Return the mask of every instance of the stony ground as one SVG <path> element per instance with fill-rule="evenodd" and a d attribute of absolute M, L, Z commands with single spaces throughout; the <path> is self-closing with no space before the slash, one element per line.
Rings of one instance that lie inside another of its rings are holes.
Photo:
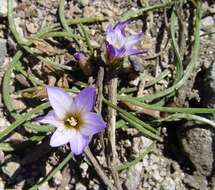
<path fill-rule="evenodd" d="M 129 167 L 120 170 L 119 174 L 123 189 L 132 190 L 140 189 L 149 190 L 210 190 L 215 189 L 214 167 L 215 145 L 214 131 L 206 125 L 183 121 L 162 123 L 161 133 L 164 140 L 164 143 L 156 143 L 141 135 L 135 128 L 117 128 L 117 150 L 120 164 L 142 157 L 139 161 Z M 164 70 L 169 70 L 168 75 L 151 88 L 142 89 L 143 95 L 162 90 L 171 84 L 174 75 L 173 54 L 171 41 L 169 33 L 171 8 L 150 11 L 141 15 L 133 21 L 127 29 L 128 33 L 133 34 L 141 30 L 144 30 L 144 38 L 137 47 L 147 51 L 144 55 L 127 58 L 119 83 L 119 89 L 130 87 L 139 89 L 140 82 L 142 84 L 141 76 L 144 76 L 146 85 Z M 215 108 L 215 45 L 215 5 L 213 1 L 203 1 L 203 16 L 201 20 L 200 45 L 198 64 L 192 76 L 180 90 L 178 94 L 167 104 L 188 107 L 210 107 Z M 13 152 L 0 150 L 0 189 L 28 189 L 45 176 L 64 158 L 69 149 L 67 146 L 54 149 L 49 146 L 49 137 L 47 136 L 33 147 L 21 148 Z M 144 6 L 163 3 L 158 0 L 141 1 L 131 0 L 124 1 L 120 0 L 111 1 L 91 0 L 66 1 L 65 10 L 65 19 L 81 17 L 91 17 L 108 18 L 101 22 L 87 25 L 91 43 L 94 49 L 104 49 L 105 29 L 109 23 L 116 23 L 126 17 L 130 10 L 135 11 Z M 55 0 L 42 1 L 38 0 L 22 0 L 14 2 L 14 18 L 18 34 L 24 37 L 33 35 L 46 26 L 59 21 L 58 14 L 59 1 Z M 57 189 L 93 190 L 108 189 L 85 156 L 81 156 L 70 162 L 50 180 L 39 187 L 40 190 Z M 7 19 L 7 0 L 0 0 L 0 77 L 2 78 L 7 67 L 18 47 L 17 43 L 9 29 Z M 180 23 L 183 30 L 183 35 L 179 43 L 184 66 L 189 61 L 193 37 L 192 27 L 194 22 L 192 1 L 184 1 L 183 6 L 178 2 L 177 12 L 181 17 Z M 41 69 L 40 62 L 34 62 L 33 58 L 27 61 L 27 56 L 24 64 L 28 65 L 28 73 L 36 73 L 39 79 L 51 84 L 58 84 L 66 77 L 69 82 L 73 80 L 86 83 L 96 80 L 94 76 L 90 77 L 73 73 L 68 78 L 68 74 L 52 73 L 48 67 Z M 20 113 L 32 106 L 37 101 L 22 98 L 18 91 L 32 86 L 21 73 L 14 73 L 11 80 L 10 92 L 12 96 L 15 109 Z M 34 48 L 38 51 L 43 51 L 58 52 L 59 57 L 65 64 L 69 63 L 73 67 L 77 67 L 73 57 L 74 49 L 78 49 L 77 44 L 60 40 L 51 39 L 48 46 L 45 46 L 45 50 L 35 44 Z M 107 162 L 98 136 L 92 142 L 90 146 L 96 158 L 107 174 L 111 175 L 108 169 Z M 0 132 L 14 121 L 5 107 L 3 100 L 0 101 Z M 28 137 L 24 131 L 20 130 L 8 137 L 6 142 L 24 143 Z M 156 116 L 157 112 L 145 112 L 140 117 Z M 81 27 L 72 26 L 76 33 Z M 214 121 L 214 117 L 206 115 L 204 116 Z M 50 44 L 54 44 L 57 49 L 53 50 Z M 41 75 L 44 70 L 49 75 Z M 83 44 L 83 51 L 87 51 Z"/>

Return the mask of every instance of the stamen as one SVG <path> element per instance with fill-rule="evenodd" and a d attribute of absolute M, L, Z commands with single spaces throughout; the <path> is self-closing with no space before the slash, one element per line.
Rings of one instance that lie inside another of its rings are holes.
<path fill-rule="evenodd" d="M 77 118 L 76 120 L 74 117 L 68 117 L 70 118 L 66 118 L 68 119 L 66 120 L 69 124 L 70 125 L 74 127 L 78 124 Z"/>
<path fill-rule="evenodd" d="M 64 120 L 64 123 L 65 127 L 70 128 L 72 128 L 78 130 L 82 127 L 83 124 L 81 115 L 77 113 L 70 113 L 64 118 L 63 122 Z"/>

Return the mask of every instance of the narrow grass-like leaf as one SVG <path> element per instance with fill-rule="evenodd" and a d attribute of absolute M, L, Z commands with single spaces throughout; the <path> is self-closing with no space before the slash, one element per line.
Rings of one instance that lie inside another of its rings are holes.
<path fill-rule="evenodd" d="M 67 23 L 64 14 L 65 16 L 64 10 L 65 0 L 60 0 L 59 9 L 59 16 L 61 23 L 63 27 L 67 32 L 71 32 L 72 34 L 72 31 L 69 27 Z"/>
<path fill-rule="evenodd" d="M 30 74 L 26 72 L 22 66 L 20 61 L 18 61 L 18 64 L 15 64 L 15 70 L 19 72 L 26 78 L 30 81 L 31 81 L 31 83 L 35 86 L 39 85 L 40 86 L 44 86 L 44 82 L 41 80 L 35 77 L 32 73 Z"/>
<path fill-rule="evenodd" d="M 5 72 L 2 83 L 2 95 L 4 103 L 5 106 L 13 118 L 18 119 L 19 115 L 16 112 L 13 106 L 12 100 L 11 99 L 9 90 L 10 88 L 11 76 L 14 69 L 16 65 L 19 61 L 23 54 L 23 52 L 19 50 L 17 52 L 8 66 Z M 25 122 L 24 127 L 29 128 L 36 128 L 35 125 L 36 124 L 26 123 Z M 42 131 L 43 127 L 45 131 L 46 127 L 46 126 L 37 125 L 38 132 L 40 128 Z"/>
<path fill-rule="evenodd" d="M 59 9 L 59 16 L 61 23 L 63 27 L 67 32 L 71 34 L 72 32 L 73 36 L 74 36 L 74 35 L 72 30 L 67 23 L 67 22 L 65 18 L 65 12 L 64 10 L 65 0 L 60 0 Z M 80 48 L 80 45 L 79 40 L 75 37 L 71 38 L 75 40 L 75 41 L 78 45 Z"/>
<path fill-rule="evenodd" d="M 159 141 L 162 142 L 162 138 L 146 129 L 141 125 L 134 120 L 130 119 L 130 117 L 128 117 L 125 115 L 121 113 L 118 114 L 131 125 L 137 129 L 144 135 L 148 137 Z"/>
<path fill-rule="evenodd" d="M 176 72 L 175 83 L 179 81 L 182 78 L 183 74 L 183 67 L 182 60 L 180 55 L 179 48 L 176 41 L 175 35 L 176 31 L 175 27 L 177 18 L 176 15 L 175 11 L 172 11 L 171 17 L 171 21 L 170 32 L 172 40 L 172 45 L 175 55 L 175 60 L 174 60 L 176 67 Z"/>
<path fill-rule="evenodd" d="M 7 18 L 8 16 L 9 27 L 11 31 L 13 34 L 13 35 L 18 43 L 18 44 L 23 45 L 29 43 L 23 39 L 19 34 L 16 29 L 16 28 L 13 16 L 13 1 L 11 0 L 7 0 L 7 9 L 8 13 Z"/>
<path fill-rule="evenodd" d="M 55 128 L 51 125 L 42 125 L 31 123 L 31 125 L 24 125 L 25 128 L 32 130 L 36 132 L 44 133 L 47 132 L 52 132 L 54 129 Z"/>
<path fill-rule="evenodd" d="M 37 134 L 39 135 L 34 135 L 28 139 L 28 140 L 21 143 L 5 142 L 7 143 L 0 143 L 0 150 L 4 151 L 5 152 L 18 151 L 16 150 L 24 149 L 25 147 L 25 150 L 28 146 L 36 144 L 38 142 L 39 142 L 47 136 L 44 134 Z"/>
<path fill-rule="evenodd" d="M 9 143 L 0 143 L 0 150 L 6 152 L 11 152 L 16 150 L 16 148 Z"/>
<path fill-rule="evenodd" d="M 126 121 L 136 128 L 145 135 L 146 135 L 152 138 L 157 140 L 162 141 L 161 137 L 158 135 L 158 131 L 152 127 L 148 124 L 142 121 L 136 117 L 129 113 L 116 106 L 105 99 L 103 97 L 103 101 L 109 106 L 110 106 L 118 111 L 120 116 Z"/>
<path fill-rule="evenodd" d="M 152 6 L 141 8 L 137 10 L 131 10 L 126 12 L 126 13 L 122 15 L 120 20 L 122 21 L 125 20 L 141 16 L 142 14 L 150 11 L 154 11 L 154 10 L 166 8 L 172 6 L 175 2 L 174 0 L 172 1 L 166 1 L 165 3 L 152 5 Z"/>
<path fill-rule="evenodd" d="M 0 140 L 5 137 L 16 128 L 22 124 L 26 121 L 30 119 L 33 115 L 39 113 L 43 110 L 49 107 L 49 104 L 48 103 L 44 103 L 40 105 L 23 115 L 18 116 L 15 122 L 13 123 L 2 131 L 0 133 Z"/>
<path fill-rule="evenodd" d="M 128 126 L 128 122 L 124 121 L 126 120 L 121 119 L 117 121 L 116 124 L 116 129 L 123 128 L 127 128 Z"/>
<path fill-rule="evenodd" d="M 161 111 L 161 112 L 178 113 L 215 113 L 215 108 L 189 108 L 173 107 L 165 107 L 154 105 L 146 104 L 133 98 L 131 98 L 120 96 L 118 99 L 122 101 L 124 101 L 137 106 L 143 108 L 147 109 Z"/>
<path fill-rule="evenodd" d="M 178 114 L 173 114 L 163 119 L 159 120 L 160 121 L 170 121 L 177 120 L 181 119 L 192 120 L 207 124 L 213 127 L 214 129 L 215 127 L 215 123 L 212 121 L 206 118 L 196 115 L 189 114 L 183 113 L 176 113 Z"/>
<path fill-rule="evenodd" d="M 89 35 L 87 30 L 84 25 L 80 24 L 80 28 L 81 28 L 83 35 L 84 33 L 85 41 L 90 52 L 90 55 L 93 56 L 93 48 L 91 44 Z"/>
<path fill-rule="evenodd" d="M 8 66 L 5 72 L 2 83 L 2 92 L 4 104 L 8 110 L 12 115 L 14 117 L 17 115 L 14 112 L 15 110 L 12 103 L 10 96 L 10 91 L 9 93 L 10 89 L 11 75 L 14 69 L 15 65 L 15 63 L 16 65 L 22 56 L 23 54 L 23 52 L 19 50 L 20 51 L 17 51 L 12 60 Z"/>

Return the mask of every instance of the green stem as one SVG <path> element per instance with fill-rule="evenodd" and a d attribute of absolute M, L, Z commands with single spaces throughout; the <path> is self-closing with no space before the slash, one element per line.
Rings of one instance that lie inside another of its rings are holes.
<path fill-rule="evenodd" d="M 67 32 L 71 32 L 72 34 L 72 32 L 67 23 L 64 14 L 65 16 L 64 10 L 65 0 L 60 0 L 59 9 L 59 16 L 61 23 L 63 27 Z"/>
<path fill-rule="evenodd" d="M 158 131 L 146 123 L 140 120 L 136 117 L 129 113 L 116 106 L 107 100 L 103 98 L 104 103 L 105 103 L 109 106 L 115 109 L 119 112 L 119 114 L 122 118 L 128 122 L 136 128 L 141 132 L 146 135 L 150 137 L 159 141 L 163 141 L 162 140 L 157 134 L 158 134 Z"/>
<path fill-rule="evenodd" d="M 37 78 L 32 74 L 27 73 L 24 69 L 21 64 L 21 62 L 18 62 L 20 63 L 15 65 L 15 70 L 19 72 L 33 84 L 33 86 L 38 86 L 36 85 L 43 86 L 44 86 L 44 82 L 41 80 Z"/>
<path fill-rule="evenodd" d="M 23 54 L 23 52 L 19 50 L 17 52 L 8 66 L 5 72 L 2 82 L 2 96 L 4 104 L 7 109 L 13 118 L 18 119 L 19 117 L 19 116 L 16 112 L 13 106 L 12 100 L 10 96 L 10 91 L 9 93 L 10 88 L 11 76 L 14 69 L 16 65 L 19 61 Z M 46 128 L 46 126 L 42 126 L 29 123 L 25 123 L 24 126 L 24 127 L 28 128 L 32 128 L 40 130 L 40 128 Z"/>
<path fill-rule="evenodd" d="M 137 9 L 139 10 L 132 10 L 125 13 L 121 18 L 121 20 L 125 20 L 141 16 L 142 14 L 150 11 L 154 11 L 154 10 L 166 8 L 172 6 L 175 2 L 176 1 L 172 1 L 170 2 L 159 4 L 158 4 L 151 6 L 143 8 Z"/>
<path fill-rule="evenodd" d="M 26 45 L 29 43 L 23 40 L 25 39 L 22 39 L 18 32 L 17 32 L 15 24 L 13 17 L 13 7 L 12 0 L 7 0 L 8 17 L 9 27 L 13 35 L 18 43 L 18 44 L 23 45 L 25 44 Z"/>
<path fill-rule="evenodd" d="M 175 112 L 182 113 L 215 113 L 215 108 L 188 108 L 172 107 L 165 107 L 154 105 L 152 105 L 146 104 L 142 102 L 135 99 L 130 98 L 121 96 L 117 98 L 120 100 L 135 105 L 139 107 L 147 109 L 160 111 L 162 112 L 177 113 Z"/>
<path fill-rule="evenodd" d="M 199 122 L 207 124 L 213 127 L 214 129 L 215 127 L 215 123 L 212 121 L 206 118 L 199 116 L 190 114 L 182 113 L 177 113 L 179 114 L 174 114 L 167 117 L 163 119 L 159 120 L 160 121 L 169 121 L 181 119 L 192 120 L 199 121 Z"/>
<path fill-rule="evenodd" d="M 183 74 L 183 66 L 181 56 L 179 52 L 179 48 L 176 42 L 175 33 L 175 29 L 176 19 L 177 19 L 175 11 L 172 11 L 171 19 L 171 23 L 170 32 L 172 40 L 172 44 L 175 55 L 175 60 L 174 60 L 176 67 L 176 73 L 175 82 L 177 82 L 182 78 Z"/>
<path fill-rule="evenodd" d="M 86 28 L 84 28 L 86 27 L 81 24 L 80 25 L 81 29 L 83 34 L 84 34 L 85 41 L 88 48 L 90 52 L 90 55 L 93 56 L 93 52 L 94 54 L 93 49 L 93 48 L 91 44 L 89 35 Z"/>
<path fill-rule="evenodd" d="M 35 114 L 39 113 L 43 110 L 49 107 L 49 104 L 48 103 L 44 103 L 40 105 L 30 111 L 24 115 L 21 115 L 17 117 L 16 121 L 2 131 L 0 133 L 0 140 L 6 136 L 15 129 L 22 124 L 27 120 L 28 120 Z"/>
<path fill-rule="evenodd" d="M 16 115 L 14 112 L 15 110 L 12 104 L 11 98 L 10 97 L 10 93 L 9 91 L 10 89 L 11 75 L 14 69 L 15 65 L 15 63 L 16 65 L 22 56 L 23 54 L 23 52 L 19 50 L 20 51 L 17 51 L 11 62 L 8 66 L 6 70 L 3 78 L 2 87 L 2 92 L 4 104 L 13 117 L 17 116 Z"/>

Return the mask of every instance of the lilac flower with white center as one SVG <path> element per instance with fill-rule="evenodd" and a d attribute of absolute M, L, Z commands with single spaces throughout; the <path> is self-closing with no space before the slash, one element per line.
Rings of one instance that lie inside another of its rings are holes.
<path fill-rule="evenodd" d="M 144 51 L 142 50 L 133 49 L 133 45 L 137 43 L 142 38 L 143 34 L 141 33 L 133 35 L 127 37 L 125 34 L 124 30 L 129 21 L 125 21 L 120 23 L 118 23 L 113 29 L 111 25 L 108 26 L 106 33 L 106 42 L 107 54 L 108 62 L 112 64 L 118 63 L 122 58 L 131 55 L 135 55 L 144 53 Z"/>
<path fill-rule="evenodd" d="M 47 90 L 49 102 L 53 109 L 45 116 L 38 119 L 38 122 L 43 123 L 50 124 L 56 127 L 56 130 L 52 136 L 50 142 L 50 146 L 57 147 L 65 144 L 70 143 L 71 150 L 75 155 L 79 155 L 84 152 L 85 147 L 89 144 L 91 137 L 95 134 L 100 132 L 106 128 L 106 124 L 100 116 L 92 111 L 94 107 L 95 103 L 96 92 L 94 88 L 88 87 L 81 91 L 76 97 L 72 98 L 70 95 L 60 88 L 55 87 L 51 86 L 46 86 Z"/>

